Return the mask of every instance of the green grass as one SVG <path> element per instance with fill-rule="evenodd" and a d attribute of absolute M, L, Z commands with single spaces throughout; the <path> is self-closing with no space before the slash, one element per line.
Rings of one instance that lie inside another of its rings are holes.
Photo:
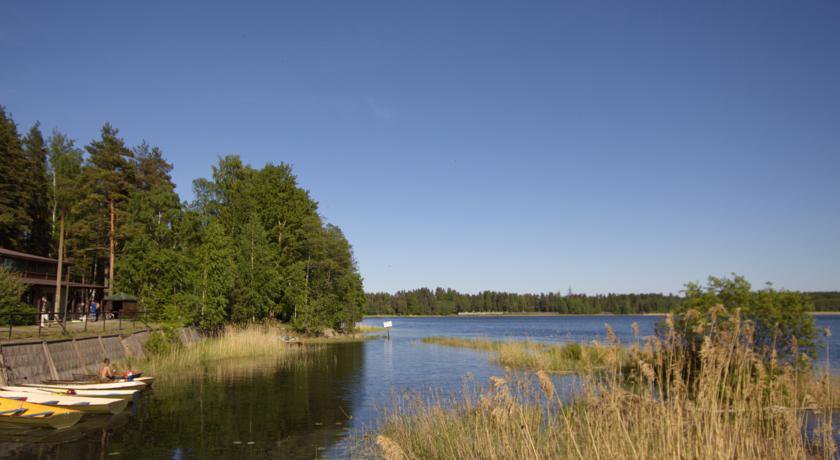
<path fill-rule="evenodd" d="M 608 348 L 597 344 L 589 345 L 583 345 L 574 342 L 563 344 L 548 344 L 530 341 L 492 341 L 484 339 L 469 339 L 434 336 L 422 339 L 422 342 L 437 345 L 474 349 L 491 353 L 496 361 L 501 365 L 520 369 L 543 370 L 556 373 L 565 372 L 576 372 L 589 368 L 600 368 L 605 366 Z"/>

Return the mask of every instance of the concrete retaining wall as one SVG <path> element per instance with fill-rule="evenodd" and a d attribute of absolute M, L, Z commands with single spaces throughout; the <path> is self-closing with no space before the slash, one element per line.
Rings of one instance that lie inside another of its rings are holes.
<path fill-rule="evenodd" d="M 0 343 L 0 384 L 35 383 L 50 379 L 73 378 L 73 374 L 95 374 L 103 358 L 107 356 L 114 361 L 122 360 L 129 356 L 136 357 L 144 357 L 143 347 L 150 335 L 147 330 L 127 336 L 113 335 L 49 341 L 31 341 Z"/>
<path fill-rule="evenodd" d="M 72 379 L 74 374 L 83 374 L 87 373 L 85 369 L 81 364 L 80 360 L 80 356 L 76 348 L 76 345 L 72 339 L 59 341 L 48 342 L 47 346 L 59 379 Z"/>
<path fill-rule="evenodd" d="M 76 340 L 76 345 L 80 358 L 80 365 L 86 369 L 85 373 L 92 374 L 97 372 L 99 365 L 104 358 L 104 351 L 98 336 L 92 338 L 80 339 Z"/>
<path fill-rule="evenodd" d="M 6 372 L 6 383 L 16 383 L 39 382 L 39 381 L 52 378 L 52 374 L 46 351 L 44 342 L 39 341 L 35 342 L 27 342 L 5 345 L 0 350 L 2 354 Z"/>
<path fill-rule="evenodd" d="M 100 339 L 105 352 L 105 356 L 109 358 L 113 361 L 119 361 L 125 359 L 126 356 L 125 349 L 121 341 L 121 336 L 101 336 Z"/>
<path fill-rule="evenodd" d="M 142 358 L 145 356 L 144 347 L 143 347 L 149 336 L 148 332 L 143 332 L 141 333 L 137 333 L 127 337 L 123 338 L 122 342 L 126 349 L 128 356 Z"/>

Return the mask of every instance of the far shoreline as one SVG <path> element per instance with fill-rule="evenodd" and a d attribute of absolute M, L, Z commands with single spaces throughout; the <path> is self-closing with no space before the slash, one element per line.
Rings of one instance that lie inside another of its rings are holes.
<path fill-rule="evenodd" d="M 395 314 L 382 314 L 364 315 L 363 318 L 443 318 L 451 317 L 460 318 L 510 317 L 577 317 L 594 316 L 598 317 L 603 316 L 651 316 L 658 317 L 665 316 L 669 313 L 652 312 L 648 313 L 574 313 L 530 312 L 493 312 L 483 313 L 479 312 L 477 313 L 463 313 L 442 315 L 424 314 L 413 315 Z M 840 311 L 816 311 L 807 313 L 813 316 L 840 316 Z"/>
<path fill-rule="evenodd" d="M 398 314 L 388 315 L 384 314 L 364 315 L 364 318 L 409 318 L 413 317 L 418 318 L 443 318 L 447 317 L 468 318 L 501 317 L 552 317 L 556 316 L 565 317 L 592 316 L 664 316 L 668 313 L 636 313 L 630 314 L 608 313 L 574 314 L 566 313 L 541 313 L 515 312 L 507 313 L 498 312 L 494 313 L 470 313 L 439 315 L 426 314 L 412 315 L 404 315 Z"/>

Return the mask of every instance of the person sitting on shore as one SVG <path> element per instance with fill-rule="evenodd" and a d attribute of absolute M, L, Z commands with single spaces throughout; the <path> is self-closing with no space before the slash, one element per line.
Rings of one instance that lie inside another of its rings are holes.
<path fill-rule="evenodd" d="M 115 373 L 111 367 L 109 358 L 105 358 L 102 363 L 99 370 L 98 376 L 100 381 L 104 382 L 118 378 Z"/>

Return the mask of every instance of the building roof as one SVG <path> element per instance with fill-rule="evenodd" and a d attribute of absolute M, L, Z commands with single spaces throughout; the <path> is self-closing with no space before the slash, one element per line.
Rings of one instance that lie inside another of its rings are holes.
<path fill-rule="evenodd" d="M 5 256 L 18 259 L 56 264 L 59 262 L 55 259 L 40 256 L 32 254 L 25 253 L 4 248 L 0 248 L 0 256 Z M 63 261 L 65 265 L 71 264 L 65 260 Z"/>

